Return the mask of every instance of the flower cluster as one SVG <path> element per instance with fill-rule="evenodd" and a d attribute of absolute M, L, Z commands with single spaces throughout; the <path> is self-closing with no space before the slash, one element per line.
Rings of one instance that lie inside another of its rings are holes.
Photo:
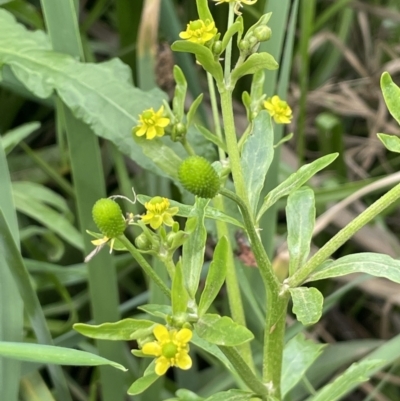
<path fill-rule="evenodd" d="M 189 346 L 188 344 L 192 337 L 192 331 L 186 328 L 180 329 L 178 332 L 176 329 L 168 330 L 164 325 L 156 325 L 153 331 L 153 333 L 157 341 L 148 342 L 143 345 L 142 350 L 143 354 L 157 357 L 155 369 L 156 374 L 161 375 L 165 374 L 169 367 L 176 366 L 184 370 L 188 370 L 192 365 L 192 361 L 188 353 L 189 351 Z"/>
<path fill-rule="evenodd" d="M 292 111 L 290 107 L 286 101 L 280 99 L 279 96 L 276 95 L 271 98 L 269 98 L 263 102 L 263 106 L 269 113 L 277 124 L 290 124 L 292 117 Z"/>
<path fill-rule="evenodd" d="M 139 116 L 139 124 L 133 128 L 133 132 L 138 136 L 146 135 L 146 139 L 150 140 L 156 137 L 156 136 L 160 137 L 164 135 L 164 130 L 170 122 L 170 118 L 163 117 L 164 109 L 162 105 L 157 112 L 152 108 L 146 110 L 141 114 Z"/>
<path fill-rule="evenodd" d="M 145 215 L 142 216 L 142 220 L 145 224 L 149 224 L 154 229 L 158 229 L 163 223 L 168 226 L 172 226 L 174 222 L 172 217 L 178 213 L 179 207 L 170 207 L 170 203 L 168 199 L 157 196 L 144 204 L 147 211 Z"/>
<path fill-rule="evenodd" d="M 191 21 L 187 25 L 186 31 L 184 31 L 179 34 L 180 38 L 196 43 L 203 45 L 207 42 L 211 40 L 217 33 L 217 29 L 214 22 L 209 20 L 204 21 L 200 19 L 199 20 Z"/>

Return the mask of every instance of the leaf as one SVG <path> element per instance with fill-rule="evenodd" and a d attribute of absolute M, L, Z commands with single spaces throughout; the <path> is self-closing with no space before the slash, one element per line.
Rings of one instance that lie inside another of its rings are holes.
<path fill-rule="evenodd" d="M 198 315 L 201 316 L 205 314 L 218 294 L 225 280 L 229 255 L 229 244 L 227 239 L 224 235 L 218 242 L 214 251 L 213 259 L 210 265 L 207 276 L 204 290 L 202 292 L 198 308 Z"/>
<path fill-rule="evenodd" d="M 307 370 L 320 355 L 325 347 L 325 345 L 317 344 L 310 340 L 305 339 L 304 334 L 300 333 L 286 343 L 283 354 L 282 371 L 281 385 L 283 397 L 303 378 Z"/>
<path fill-rule="evenodd" d="M 151 321 L 127 318 L 113 323 L 105 323 L 98 325 L 92 325 L 80 323 L 74 324 L 73 329 L 87 337 L 106 340 L 119 340 L 128 341 L 135 338 L 134 334 L 136 330 L 150 329 L 156 324 Z"/>
<path fill-rule="evenodd" d="M 153 316 L 162 318 L 166 319 L 165 318 L 173 313 L 172 312 L 171 306 L 165 305 L 152 304 L 149 304 L 145 305 L 137 306 L 139 307 L 137 308 Z"/>
<path fill-rule="evenodd" d="M 130 69 L 117 58 L 101 64 L 83 63 L 68 55 L 52 52 L 49 41 L 44 33 L 40 31 L 32 32 L 16 22 L 14 17 L 7 11 L 0 9 L 0 64 L 8 64 L 18 80 L 28 88 L 32 93 L 41 98 L 47 98 L 56 90 L 62 100 L 71 110 L 76 117 L 89 125 L 97 135 L 112 141 L 120 151 L 127 155 L 142 167 L 162 176 L 168 176 L 166 172 L 146 157 L 141 149 L 132 138 L 131 129 L 138 124 L 138 115 L 148 108 L 159 108 L 166 97 L 159 89 L 145 92 L 133 87 L 130 81 Z"/>
<path fill-rule="evenodd" d="M 314 396 L 308 399 L 308 401 L 335 401 L 341 399 L 341 397 L 348 393 L 356 384 L 364 382 L 368 380 L 370 376 L 374 373 L 376 368 L 383 365 L 385 362 L 381 360 L 366 360 L 362 362 L 353 364 L 341 375 L 333 382 L 325 386 Z"/>
<path fill-rule="evenodd" d="M 0 355 L 4 357 L 15 359 L 23 361 L 45 363 L 57 365 L 88 366 L 92 366 L 109 365 L 120 370 L 127 371 L 125 367 L 120 364 L 94 354 L 87 352 L 68 348 L 37 344 L 27 343 L 5 342 L 0 342 Z"/>
<path fill-rule="evenodd" d="M 154 370 L 154 365 L 155 365 L 154 361 L 153 361 L 146 370 L 144 376 L 138 379 L 129 387 L 128 392 L 129 395 L 136 395 L 141 393 L 144 391 L 154 383 L 160 376 L 155 373 Z"/>
<path fill-rule="evenodd" d="M 284 181 L 268 193 L 258 213 L 256 221 L 258 222 L 264 213 L 277 201 L 284 196 L 288 195 L 298 189 L 319 171 L 333 162 L 338 157 L 338 153 L 334 153 L 322 157 L 309 164 L 302 166 L 299 170 L 292 174 Z"/>
<path fill-rule="evenodd" d="M 178 121 L 182 121 L 184 114 L 184 105 L 186 97 L 187 88 L 187 84 L 186 79 L 183 72 L 178 65 L 174 65 L 173 72 L 174 78 L 176 83 L 175 90 L 173 100 L 173 111 Z"/>
<path fill-rule="evenodd" d="M 204 400 L 206 401 L 248 401 L 252 400 L 255 395 L 254 393 L 248 391 L 232 389 L 232 390 L 225 391 L 216 393 L 209 397 Z"/>
<path fill-rule="evenodd" d="M 8 132 L 0 138 L 3 147 L 6 154 L 9 154 L 18 144 L 41 126 L 40 122 L 30 122 L 32 123 L 27 123 L 20 126 Z"/>
<path fill-rule="evenodd" d="M 204 95 L 201 93 L 193 102 L 190 106 L 190 107 L 187 113 L 187 124 L 188 128 L 192 124 L 196 113 L 198 108 L 200 105 L 203 99 Z"/>
<path fill-rule="evenodd" d="M 215 314 L 207 314 L 202 316 L 195 325 L 195 329 L 198 335 L 205 340 L 213 344 L 225 346 L 237 346 L 246 343 L 254 338 L 253 334 L 245 327 L 234 322 L 231 318 L 226 316 L 222 317 Z"/>
<path fill-rule="evenodd" d="M 266 176 L 274 155 L 274 134 L 270 114 L 266 111 L 261 111 L 254 120 L 251 134 L 246 141 L 244 145 L 241 157 L 241 163 L 247 189 L 249 196 L 250 206 L 253 213 L 256 214 L 261 191 L 264 185 Z"/>
<path fill-rule="evenodd" d="M 400 260 L 396 260 L 385 254 L 371 253 L 367 252 L 365 253 L 359 253 L 345 256 L 334 261 L 328 261 L 324 263 L 307 278 L 305 282 L 315 281 L 333 277 L 337 277 L 353 273 L 366 273 L 378 277 L 383 277 L 400 284 Z"/>
<path fill-rule="evenodd" d="M 231 79 L 233 84 L 240 78 L 245 75 L 254 74 L 259 71 L 264 69 L 273 70 L 277 69 L 279 65 L 271 54 L 264 52 L 260 53 L 255 53 L 248 57 L 246 61 L 238 67 L 233 70 L 231 75 Z"/>
<path fill-rule="evenodd" d="M 381 133 L 376 134 L 383 144 L 389 151 L 393 152 L 400 153 L 400 138 L 394 135 L 390 135 Z"/>
<path fill-rule="evenodd" d="M 211 74 L 220 85 L 223 81 L 223 73 L 222 68 L 219 62 L 214 60 L 214 56 L 210 49 L 205 46 L 193 42 L 178 40 L 171 45 L 171 50 L 176 51 L 195 54 L 197 60 L 205 70 Z"/>
<path fill-rule="evenodd" d="M 206 128 L 200 125 L 197 125 L 195 126 L 199 131 L 205 138 L 213 143 L 217 146 L 222 149 L 227 153 L 227 147 L 225 143 L 219 138 L 214 134 L 212 133 Z"/>
<path fill-rule="evenodd" d="M 388 72 L 384 72 L 381 77 L 381 81 L 380 82 L 383 95 L 386 104 L 389 111 L 395 120 L 400 124 L 400 88 L 393 82 L 391 77 Z"/>
<path fill-rule="evenodd" d="M 229 28 L 225 33 L 222 40 L 222 49 L 225 50 L 228 45 L 229 42 L 236 33 L 243 34 L 244 28 L 243 19 L 241 16 L 237 17 L 235 21 Z"/>
<path fill-rule="evenodd" d="M 204 398 L 199 396 L 193 392 L 189 390 L 184 389 L 180 389 L 176 391 L 176 397 L 165 400 L 166 401 L 203 401 L 206 399 Z"/>
<path fill-rule="evenodd" d="M 190 225 L 195 223 L 195 228 L 187 240 L 183 245 L 182 254 L 183 277 L 185 278 L 186 288 L 191 299 L 194 299 L 200 280 L 200 276 L 204 261 L 205 244 L 207 236 L 207 232 L 204 223 L 205 213 L 205 209 L 210 200 L 196 197 L 194 208 L 193 208 L 189 218 L 186 224 L 185 231 L 191 231 Z"/>
<path fill-rule="evenodd" d="M 172 309 L 173 315 L 178 315 L 178 314 L 186 312 L 189 297 L 185 287 L 183 274 L 182 269 L 181 258 L 176 265 L 175 273 L 172 281 L 171 296 Z"/>
<path fill-rule="evenodd" d="M 308 287 L 289 288 L 292 297 L 293 305 L 293 313 L 295 313 L 298 320 L 304 325 L 308 325 L 315 324 L 320 318 L 322 314 L 323 301 L 323 297 L 319 290 L 313 287 L 307 288 Z"/>
<path fill-rule="evenodd" d="M 205 217 L 210 219 L 219 220 L 239 227 L 244 228 L 243 224 L 236 219 L 226 214 L 215 208 L 207 206 L 205 210 Z M 193 206 L 180 203 L 171 199 L 169 199 L 171 207 L 178 207 L 179 209 L 177 216 L 185 217 L 189 217 L 192 212 Z M 139 194 L 141 195 L 137 195 L 137 200 L 142 204 L 149 201 L 151 198 L 150 196 Z"/>
<path fill-rule="evenodd" d="M 310 251 L 310 247 L 315 221 L 315 205 L 314 192 L 309 188 L 302 188 L 289 195 L 286 210 L 288 237 L 287 236 L 288 249 L 290 257 L 289 262 L 289 273 L 291 277 L 306 261 Z"/>

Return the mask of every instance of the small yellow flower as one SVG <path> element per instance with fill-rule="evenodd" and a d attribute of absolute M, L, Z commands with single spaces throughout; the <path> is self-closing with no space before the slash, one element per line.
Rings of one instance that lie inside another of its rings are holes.
<path fill-rule="evenodd" d="M 187 26 L 186 31 L 184 31 L 179 34 L 180 38 L 187 40 L 191 42 L 197 43 L 202 45 L 211 40 L 217 33 L 217 29 L 214 22 L 209 20 L 204 21 L 200 19 L 199 20 L 191 21 Z"/>
<path fill-rule="evenodd" d="M 158 325 L 154 328 L 153 333 L 157 341 L 149 342 L 143 345 L 142 352 L 147 355 L 151 355 L 157 357 L 156 362 L 155 371 L 157 375 L 164 375 L 170 366 L 176 366 L 184 370 L 190 369 L 192 365 L 192 360 L 188 354 L 189 350 L 189 346 L 188 344 L 192 337 L 192 332 L 190 329 L 184 328 L 178 331 L 174 329 L 169 331 L 164 325 Z"/>
<path fill-rule="evenodd" d="M 247 5 L 252 5 L 256 3 L 258 1 L 256 0 L 212 0 L 216 2 L 216 6 L 217 5 L 224 3 L 235 3 L 234 11 L 237 15 L 241 15 L 240 11 L 239 13 L 239 8 L 243 7 L 241 3 L 243 3 Z"/>
<path fill-rule="evenodd" d="M 168 199 L 157 196 L 153 198 L 148 202 L 144 205 L 147 211 L 146 214 L 142 216 L 142 220 L 145 224 L 149 224 L 154 229 L 158 229 L 163 223 L 168 226 L 172 226 L 174 223 L 172 216 L 176 215 L 179 209 L 178 207 L 170 207 L 170 203 Z"/>
<path fill-rule="evenodd" d="M 276 95 L 271 98 L 269 98 L 262 103 L 264 107 L 274 119 L 277 124 L 290 124 L 292 117 L 292 111 L 290 107 L 286 101 L 280 99 L 279 96 Z"/>
<path fill-rule="evenodd" d="M 163 117 L 164 108 L 162 105 L 156 113 L 153 108 L 148 109 L 144 111 L 139 116 L 139 124 L 133 128 L 133 132 L 138 136 L 142 136 L 146 134 L 146 139 L 150 140 L 157 136 L 160 137 L 164 135 L 164 129 L 170 122 L 170 118 Z"/>

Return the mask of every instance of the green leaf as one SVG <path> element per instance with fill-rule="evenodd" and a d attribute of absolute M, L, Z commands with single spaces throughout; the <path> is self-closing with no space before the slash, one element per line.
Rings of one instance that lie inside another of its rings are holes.
<path fill-rule="evenodd" d="M 174 95 L 172 103 L 173 105 L 173 111 L 178 121 L 182 121 L 184 115 L 184 111 L 185 101 L 187 89 L 187 84 L 186 79 L 182 70 L 176 65 L 174 65 L 173 72 L 174 78 L 176 83 Z"/>
<path fill-rule="evenodd" d="M 201 295 L 198 310 L 198 315 L 201 316 L 207 312 L 207 311 L 218 294 L 225 280 L 229 255 L 228 253 L 229 249 L 229 244 L 227 239 L 224 235 L 218 242 L 214 251 L 213 259 L 210 265 L 206 280 L 205 287 Z"/>
<path fill-rule="evenodd" d="M 314 192 L 309 188 L 302 188 L 289 195 L 286 210 L 288 237 L 287 236 L 288 249 L 290 257 L 289 262 L 289 272 L 290 276 L 294 274 L 305 263 L 310 251 L 310 247 L 315 221 L 315 205 Z"/>
<path fill-rule="evenodd" d="M 195 126 L 199 131 L 205 138 L 213 143 L 217 146 L 222 149 L 227 153 L 227 149 L 226 145 L 223 141 L 210 131 L 206 128 L 200 125 L 197 125 Z"/>
<path fill-rule="evenodd" d="M 299 333 L 286 344 L 283 352 L 282 373 L 281 383 L 283 396 L 289 392 L 298 382 L 300 382 L 308 368 L 309 368 L 320 355 L 325 346 L 322 344 L 317 344 L 310 340 L 305 339 L 304 334 Z"/>
<path fill-rule="evenodd" d="M 189 390 L 184 389 L 180 389 L 176 391 L 176 397 L 165 400 L 166 401 L 203 401 L 206 399 L 204 398 L 199 396 L 193 392 Z"/>
<path fill-rule="evenodd" d="M 183 244 L 182 255 L 182 259 L 183 273 L 187 290 L 190 297 L 194 299 L 200 280 L 200 276 L 204 261 L 205 244 L 207 236 L 207 232 L 204 223 L 205 213 L 205 209 L 210 200 L 196 197 L 195 205 L 186 224 L 185 231 L 193 231 L 186 242 Z M 194 230 L 189 226 L 195 224 Z"/>
<path fill-rule="evenodd" d="M 206 401 L 248 401 L 252 400 L 255 395 L 254 393 L 248 391 L 232 389 L 232 390 L 225 391 L 216 393 L 209 397 L 204 400 Z"/>
<path fill-rule="evenodd" d="M 203 99 L 204 94 L 200 94 L 193 102 L 190 106 L 190 107 L 187 113 L 187 125 L 188 127 L 191 126 L 197 110 L 201 103 Z"/>
<path fill-rule="evenodd" d="M 213 219 L 222 221 L 239 227 L 244 228 L 243 224 L 236 219 L 217 209 L 209 206 L 207 206 L 205 210 L 205 218 Z M 178 207 L 179 209 L 177 216 L 186 217 L 190 216 L 192 212 L 193 206 L 180 203 L 171 199 L 169 199 L 171 207 Z M 150 196 L 139 194 L 141 195 L 137 195 L 137 199 L 140 203 L 144 205 L 144 203 L 149 201 L 151 198 Z"/>
<path fill-rule="evenodd" d="M 371 253 L 365 252 L 367 253 L 359 253 L 345 256 L 334 261 L 328 261 L 324 263 L 307 278 L 305 282 L 315 281 L 333 277 L 337 277 L 353 273 L 366 273 L 378 277 L 383 277 L 400 284 L 400 260 L 396 260 L 385 254 Z"/>
<path fill-rule="evenodd" d="M 223 73 L 222 68 L 219 62 L 214 60 L 214 56 L 210 49 L 203 45 L 197 43 L 186 41 L 178 40 L 171 45 L 171 49 L 174 51 L 193 53 L 198 61 L 206 71 L 210 73 L 220 85 L 223 81 Z"/>
<path fill-rule="evenodd" d="M 31 32 L 16 22 L 14 17 L 5 10 L 0 9 L 0 64 L 8 64 L 18 80 L 28 88 L 32 93 L 41 98 L 47 98 L 56 90 L 62 100 L 71 110 L 76 117 L 89 125 L 97 135 L 112 141 L 121 152 L 128 155 L 142 167 L 162 176 L 169 175 L 144 155 L 142 150 L 131 137 L 131 129 L 138 124 L 138 115 L 148 108 L 152 107 L 156 109 L 161 106 L 165 94 L 158 90 L 144 92 L 132 86 L 130 69 L 117 58 L 101 64 L 83 63 L 68 55 L 52 52 L 49 41 L 43 32 Z"/>
<path fill-rule="evenodd" d="M 279 65 L 271 54 L 264 52 L 260 53 L 255 53 L 248 57 L 246 61 L 238 67 L 233 70 L 231 76 L 232 83 L 235 84 L 237 80 L 245 75 L 254 74 L 259 71 L 266 69 L 273 70 L 277 69 Z"/>
<path fill-rule="evenodd" d="M 302 166 L 299 170 L 292 174 L 283 182 L 271 191 L 268 194 L 265 198 L 263 203 L 258 213 L 256 221 L 258 222 L 264 213 L 277 201 L 281 198 L 290 194 L 298 189 L 319 171 L 333 162 L 338 157 L 338 153 L 334 153 L 322 157 L 309 164 Z"/>
<path fill-rule="evenodd" d="M 4 149 L 6 154 L 9 154 L 18 144 L 41 126 L 40 122 L 30 122 L 32 123 L 27 123 L 20 126 L 8 132 L 0 138 L 1 143 Z"/>
<path fill-rule="evenodd" d="M 388 150 L 393 152 L 400 153 L 400 138 L 394 135 L 390 135 L 381 133 L 376 134 L 383 144 Z"/>
<path fill-rule="evenodd" d="M 54 346 L 28 343 L 0 342 L 0 355 L 4 357 L 15 359 L 23 361 L 45 363 L 56 365 L 89 366 L 109 365 L 118 369 L 125 371 L 128 370 L 120 364 L 91 353 L 74 349 Z"/>
<path fill-rule="evenodd" d="M 172 313 L 172 308 L 168 305 L 146 304 L 148 305 L 142 305 L 138 306 L 138 309 L 142 310 L 142 311 L 147 313 L 152 316 L 160 317 L 164 319 L 168 316 L 173 314 Z"/>
<path fill-rule="evenodd" d="M 381 77 L 381 81 L 380 82 L 383 95 L 385 101 L 390 113 L 400 125 L 400 88 L 393 82 L 391 77 L 388 72 L 384 72 Z"/>
<path fill-rule="evenodd" d="M 154 383 L 160 376 L 155 373 L 154 370 L 155 363 L 153 361 L 146 370 L 143 377 L 141 377 L 138 379 L 129 387 L 128 392 L 129 395 L 136 395 L 141 393 L 144 391 Z"/>
<path fill-rule="evenodd" d="M 172 311 L 174 315 L 178 315 L 178 314 L 186 312 L 189 297 L 185 287 L 184 279 L 182 269 L 181 258 L 176 265 L 175 273 L 172 282 L 171 295 Z"/>
<path fill-rule="evenodd" d="M 234 322 L 231 318 L 226 316 L 222 317 L 215 314 L 207 314 L 202 316 L 195 325 L 195 329 L 198 335 L 205 340 L 213 344 L 225 346 L 238 346 L 247 342 L 254 338 L 253 334 L 245 327 Z"/>
<path fill-rule="evenodd" d="M 240 37 L 243 33 L 244 29 L 243 19 L 240 15 L 239 17 L 237 17 L 235 21 L 229 28 L 224 35 L 222 41 L 222 49 L 225 50 L 228 45 L 228 44 L 231 39 L 236 33 L 240 33 Z"/>
<path fill-rule="evenodd" d="M 196 0 L 197 10 L 200 19 L 201 19 L 204 21 L 208 20 L 213 21 L 213 17 L 209 8 L 207 0 Z"/>
<path fill-rule="evenodd" d="M 366 360 L 362 362 L 353 364 L 341 375 L 333 382 L 325 386 L 314 396 L 308 399 L 308 401 L 335 401 L 340 399 L 352 389 L 356 384 L 364 382 L 368 380 L 370 376 L 374 373 L 376 368 L 384 365 L 385 362 L 381 360 Z"/>
<path fill-rule="evenodd" d="M 150 329 L 156 324 L 151 321 L 127 318 L 113 323 L 105 323 L 98 325 L 92 325 L 80 323 L 74 324 L 73 329 L 87 337 L 106 340 L 119 340 L 128 341 L 135 338 L 134 334 L 137 330 Z"/>
<path fill-rule="evenodd" d="M 319 290 L 313 287 L 307 288 L 308 287 L 289 288 L 292 297 L 293 305 L 293 313 L 296 314 L 297 319 L 304 325 L 308 325 L 315 324 L 320 318 L 322 314 L 323 302 L 323 297 Z"/>
<path fill-rule="evenodd" d="M 257 208 L 259 201 L 261 191 L 264 185 L 266 175 L 273 159 L 274 153 L 273 142 L 274 144 L 274 134 L 270 114 L 266 111 L 261 111 L 254 120 L 251 134 L 246 141 L 244 145 L 241 157 L 241 163 L 244 176 L 246 180 L 246 185 L 249 196 L 250 206 L 253 213 L 256 214 Z"/>

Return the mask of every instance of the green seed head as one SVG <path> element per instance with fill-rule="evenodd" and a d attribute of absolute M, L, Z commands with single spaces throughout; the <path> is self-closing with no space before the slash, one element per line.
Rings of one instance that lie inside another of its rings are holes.
<path fill-rule="evenodd" d="M 178 174 L 179 179 L 185 189 L 194 194 L 202 198 L 212 198 L 217 195 L 220 185 L 218 174 L 209 162 L 204 158 L 200 156 L 190 156 L 182 162 L 179 167 Z"/>
<path fill-rule="evenodd" d="M 109 238 L 113 238 L 117 237 L 123 233 L 126 227 L 125 219 L 123 218 L 121 209 L 119 205 L 114 201 L 110 199 L 103 198 L 98 200 L 94 205 L 92 211 L 92 216 L 94 221 L 101 233 L 105 236 Z"/>

